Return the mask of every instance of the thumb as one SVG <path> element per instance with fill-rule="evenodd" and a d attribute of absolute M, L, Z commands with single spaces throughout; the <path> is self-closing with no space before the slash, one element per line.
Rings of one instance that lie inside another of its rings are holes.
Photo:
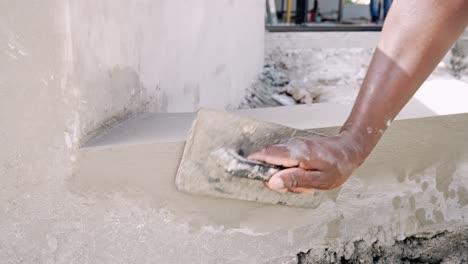
<path fill-rule="evenodd" d="M 310 170 L 305 170 L 301 168 L 289 168 L 280 171 L 271 177 L 267 185 L 272 189 L 280 191 L 287 189 L 292 190 L 300 188 L 311 189 L 319 189 L 323 190 L 330 189 L 334 185 L 334 181 L 326 176 L 322 171 Z"/>

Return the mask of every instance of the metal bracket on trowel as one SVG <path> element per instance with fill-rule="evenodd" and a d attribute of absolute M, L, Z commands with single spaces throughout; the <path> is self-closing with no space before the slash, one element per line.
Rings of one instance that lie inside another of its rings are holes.
<path fill-rule="evenodd" d="M 176 178 L 177 189 L 184 192 L 201 195 L 237 199 L 273 204 L 280 204 L 301 207 L 316 207 L 320 203 L 323 191 L 317 191 L 312 194 L 278 193 L 266 188 L 262 181 L 266 181 L 275 173 L 284 168 L 244 159 L 248 154 L 262 148 L 267 145 L 283 143 L 294 137 L 306 137 L 335 134 L 337 129 L 321 129 L 312 131 L 300 130 L 242 117 L 232 113 L 208 110 L 200 110 L 193 124 L 188 137 Z"/>

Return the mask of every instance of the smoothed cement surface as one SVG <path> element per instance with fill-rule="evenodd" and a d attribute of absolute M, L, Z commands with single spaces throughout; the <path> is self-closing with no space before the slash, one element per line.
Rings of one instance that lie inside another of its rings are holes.
<path fill-rule="evenodd" d="M 215 199 L 182 193 L 175 189 L 174 179 L 178 161 L 173 158 L 182 153 L 183 143 L 173 142 L 126 145 L 81 149 L 75 173 L 66 186 L 73 192 L 97 201 L 104 200 L 109 196 L 118 195 L 128 199 L 138 201 L 144 206 L 158 211 L 163 210 L 168 216 L 166 232 L 174 233 L 189 244 L 204 241 L 204 248 L 197 248 L 208 264 L 221 260 L 225 263 L 284 263 L 297 261 L 295 254 L 312 248 L 318 252 L 329 250 L 345 256 L 350 249 L 343 246 L 356 241 L 362 241 L 363 245 L 371 245 L 377 241 L 383 245 L 390 245 L 409 236 L 423 232 L 448 231 L 468 225 L 468 142 L 466 138 L 468 131 L 468 114 L 395 121 L 366 163 L 339 189 L 327 192 L 319 206 L 314 209 L 295 208 L 277 205 L 269 205 L 225 199 Z M 169 251 L 174 246 L 163 243 L 162 247 Z M 186 230 L 182 234 L 179 228 Z"/>
<path fill-rule="evenodd" d="M 107 147 L 124 145 L 143 144 L 161 142 L 181 142 L 186 140 L 191 124 L 195 117 L 195 113 L 146 113 L 141 115 L 130 118 L 116 125 L 110 129 L 104 130 L 96 137 L 83 144 L 82 148 Z M 318 104 L 289 106 L 238 110 L 232 112 L 241 116 L 275 124 L 291 127 L 297 129 L 311 129 L 315 128 L 339 126 L 345 121 L 350 111 L 352 106 L 348 105 L 333 103 L 322 103 Z M 433 104 L 422 101 L 416 99 L 412 99 L 395 119 L 403 119 L 423 117 L 427 117 L 437 115 L 429 108 Z M 450 111 L 445 111 L 445 114 L 452 114 L 468 112 L 468 107 L 459 107 Z"/>

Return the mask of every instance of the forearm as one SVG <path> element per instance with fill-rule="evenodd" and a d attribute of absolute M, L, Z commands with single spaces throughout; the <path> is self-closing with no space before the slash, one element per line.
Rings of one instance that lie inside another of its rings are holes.
<path fill-rule="evenodd" d="M 392 121 L 438 64 L 453 43 L 466 27 L 468 23 L 468 0 L 395 0 L 386 20 L 380 39 L 352 111 L 342 130 L 342 134 L 347 135 L 353 140 L 358 143 L 360 155 L 363 159 L 370 153 Z"/>

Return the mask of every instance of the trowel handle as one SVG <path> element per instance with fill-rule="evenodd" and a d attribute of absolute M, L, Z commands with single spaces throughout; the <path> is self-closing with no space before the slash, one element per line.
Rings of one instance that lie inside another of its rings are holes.
<path fill-rule="evenodd" d="M 283 168 L 283 167 L 268 164 L 251 160 L 239 155 L 237 151 L 233 149 L 221 148 L 211 153 L 217 159 L 219 164 L 223 167 L 225 171 L 234 176 L 247 178 L 255 180 L 268 181 L 272 176 Z"/>

